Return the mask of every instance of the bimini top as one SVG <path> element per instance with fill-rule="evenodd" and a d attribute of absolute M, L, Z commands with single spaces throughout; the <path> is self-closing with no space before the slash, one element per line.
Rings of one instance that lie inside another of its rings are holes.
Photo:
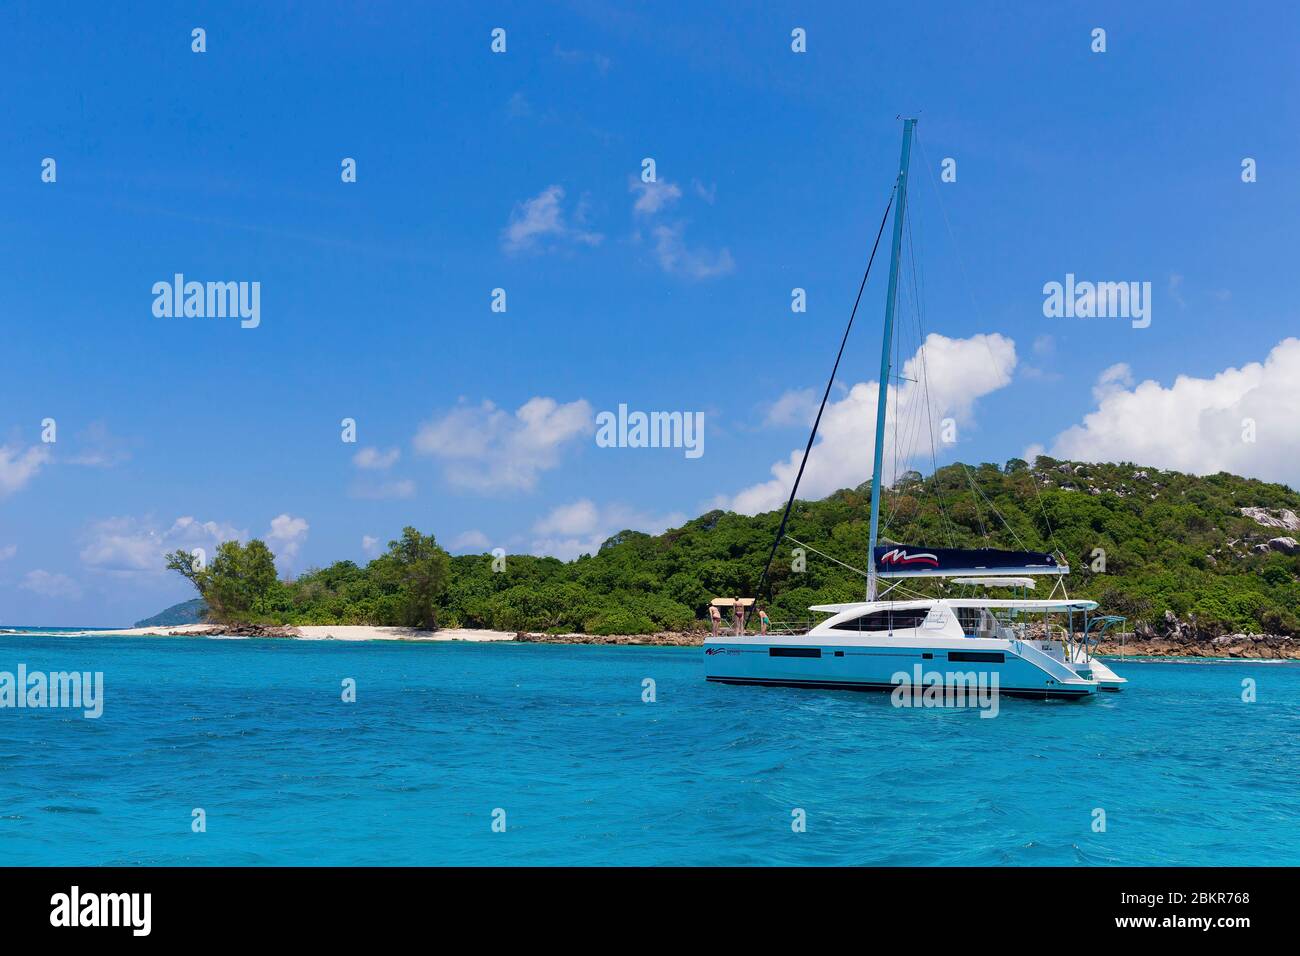
<path fill-rule="evenodd" d="M 1067 575 L 1070 567 L 1060 564 L 1053 555 L 1040 552 L 985 549 L 931 548 L 908 545 L 876 546 L 873 553 L 874 565 L 878 576 L 886 578 L 900 577 L 977 575 L 984 576 Z"/>
<path fill-rule="evenodd" d="M 810 606 L 809 611 L 834 614 L 853 609 L 873 610 L 878 609 L 890 609 L 899 610 L 929 608 L 937 604 L 942 604 L 952 607 L 997 609 L 1011 609 L 1061 613 L 1093 610 L 1099 606 L 1096 601 L 1080 599 L 1043 600 L 1039 599 L 1004 599 L 943 598 L 935 599 L 896 601 L 854 602 Z"/>

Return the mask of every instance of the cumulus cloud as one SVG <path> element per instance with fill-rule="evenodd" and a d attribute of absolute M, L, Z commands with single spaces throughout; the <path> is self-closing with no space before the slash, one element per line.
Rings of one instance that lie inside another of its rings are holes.
<path fill-rule="evenodd" d="M 266 542 L 280 566 L 282 573 L 293 565 L 308 534 L 310 526 L 305 519 L 284 513 L 272 519 L 269 531 L 265 537 Z"/>
<path fill-rule="evenodd" d="M 598 506 L 588 499 L 580 499 L 557 507 L 536 522 L 533 529 L 538 536 L 532 543 L 532 554 L 553 556 L 568 561 L 584 553 L 595 554 L 602 543 L 612 535 L 623 530 L 634 530 L 656 535 L 670 527 L 680 526 L 688 519 L 679 512 L 655 517 L 620 504 Z"/>
<path fill-rule="evenodd" d="M 490 539 L 482 532 L 476 529 L 472 529 L 462 533 L 453 539 L 451 543 L 451 550 L 470 553 L 481 553 L 487 551 L 490 547 Z"/>
<path fill-rule="evenodd" d="M 922 423 L 927 415 L 938 433 L 940 420 L 951 417 L 960 425 L 971 424 L 976 400 L 1010 383 L 1017 359 L 1014 341 L 999 334 L 979 334 L 962 340 L 931 333 L 914 356 L 903 365 L 901 384 L 890 385 L 886 434 L 892 434 L 894 422 Z M 844 398 L 828 404 L 799 489 L 802 499 L 818 499 L 842 487 L 855 487 L 870 477 L 870 455 L 874 437 L 878 388 L 877 382 L 855 383 Z M 772 479 L 744 489 L 722 505 L 743 514 L 754 514 L 784 505 L 790 491 L 804 451 L 801 447 L 771 466 Z M 921 448 L 929 448 L 928 424 L 923 426 Z M 886 460 L 894 464 L 894 450 L 889 450 Z M 909 464 L 900 457 L 897 463 L 900 470 Z M 906 456 L 910 449 L 898 449 L 899 456 Z"/>
<path fill-rule="evenodd" d="M 6 497 L 25 487 L 50 460 L 49 446 L 41 445 L 31 446 L 24 450 L 16 446 L 0 445 L 0 498 Z"/>
<path fill-rule="evenodd" d="M 535 486 L 540 473 L 558 466 L 562 449 L 579 437 L 594 432 L 592 407 L 585 399 L 562 404 L 549 397 L 533 397 L 511 414 L 487 400 L 476 406 L 462 405 L 421 425 L 412 441 L 416 452 L 440 460 L 447 481 L 456 486 L 479 491 L 510 489 L 529 490 Z"/>
<path fill-rule="evenodd" d="M 364 478 L 353 483 L 348 491 L 352 498 L 375 500 L 406 499 L 414 497 L 416 490 L 416 483 L 410 479 L 384 478 Z M 355 467 L 365 472 L 376 473 L 387 472 L 400 458 L 400 449 L 392 448 L 385 451 L 374 447 L 363 447 L 354 455 L 352 460 Z"/>
<path fill-rule="evenodd" d="M 658 225 L 652 231 L 655 258 L 666 273 L 698 279 L 711 278 L 731 273 L 734 268 L 734 261 L 729 250 L 725 247 L 715 252 L 704 249 L 688 247 L 684 239 L 684 223 L 677 223 L 670 225 Z"/>
<path fill-rule="evenodd" d="M 65 574 L 36 569 L 27 573 L 19 586 L 42 597 L 61 599 L 75 600 L 81 597 L 81 587 L 73 580 Z"/>
<path fill-rule="evenodd" d="M 659 215 L 676 204 L 683 194 L 681 187 L 667 180 L 644 182 L 637 176 L 628 176 L 629 190 L 634 195 L 633 214 L 648 227 L 653 254 L 661 269 L 667 273 L 694 279 L 706 279 L 730 273 L 734 268 L 734 261 L 728 248 L 713 251 L 691 246 L 685 240 L 686 221 L 667 222 Z M 715 190 L 706 190 L 696 179 L 693 183 L 697 195 L 710 204 L 715 200 Z M 640 240 L 639 228 L 635 239 Z"/>
<path fill-rule="evenodd" d="M 1180 374 L 1169 387 L 1152 380 L 1135 383 L 1130 367 L 1121 363 L 1104 370 L 1093 390 L 1096 407 L 1081 422 L 1058 434 L 1050 446 L 1050 456 L 1091 461 L 1129 461 L 1198 474 L 1226 471 L 1296 485 L 1300 479 L 1300 338 L 1287 338 L 1272 349 L 1264 361 L 1226 369 L 1206 379 Z"/>
<path fill-rule="evenodd" d="M 364 553 L 371 555 L 378 553 L 381 542 L 379 538 L 371 535 L 363 535 L 362 540 L 362 549 Z"/>
<path fill-rule="evenodd" d="M 791 390 L 784 393 L 768 408 L 764 421 L 764 425 L 780 427 L 796 425 L 810 427 L 815 417 L 819 401 L 815 391 L 811 388 L 800 390 Z"/>
<path fill-rule="evenodd" d="M 353 464 L 360 469 L 377 470 L 385 470 L 392 467 L 400 458 L 400 449 L 394 448 L 384 451 L 374 447 L 363 447 L 352 457 Z"/>
<path fill-rule="evenodd" d="M 603 240 L 603 236 L 586 228 L 586 202 L 579 201 L 571 219 L 566 216 L 563 206 L 565 191 L 560 185 L 550 185 L 534 197 L 516 205 L 501 236 L 502 248 L 508 253 L 539 251 L 568 244 L 595 246 Z"/>
<path fill-rule="evenodd" d="M 556 507 L 546 516 L 535 523 L 534 530 L 539 533 L 546 534 L 577 535 L 590 533 L 596 526 L 599 520 L 599 512 L 594 503 L 586 498 L 572 503 Z"/>
<path fill-rule="evenodd" d="M 655 214 L 675 203 L 683 194 L 679 186 L 666 180 L 660 181 L 645 182 L 636 176 L 629 176 L 629 189 L 635 196 L 633 207 L 634 214 L 647 216 Z"/>
<path fill-rule="evenodd" d="M 94 522 L 85 531 L 80 557 L 83 563 L 94 570 L 131 573 L 164 571 L 164 555 L 176 549 L 192 550 L 201 547 L 210 557 L 220 543 L 229 540 L 247 540 L 248 533 L 225 523 L 210 521 L 201 522 L 191 516 L 179 517 L 166 529 L 155 524 L 152 519 L 127 516 L 118 516 Z"/>

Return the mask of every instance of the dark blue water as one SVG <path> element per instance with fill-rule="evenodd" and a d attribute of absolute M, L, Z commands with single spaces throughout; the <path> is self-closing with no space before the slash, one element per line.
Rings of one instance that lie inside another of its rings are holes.
<path fill-rule="evenodd" d="M 1127 690 L 1082 702 L 1003 701 L 997 719 L 981 719 L 976 710 L 895 709 L 888 695 L 709 685 L 701 677 L 700 650 L 500 644 L 406 644 L 0 635 L 0 669 L 103 671 L 105 712 L 97 721 L 68 710 L 0 710 L 0 862 L 15 864 L 1300 864 L 1300 664 L 1124 662 Z M 1257 680 L 1258 702 L 1241 701 L 1242 679 Z M 357 702 L 341 702 L 341 681 L 357 681 Z M 655 680 L 657 702 L 642 703 L 642 679 Z M 206 811 L 207 832 L 190 831 L 194 808 Z M 795 808 L 806 811 L 806 833 L 790 829 Z M 493 810 L 505 810 L 505 833 L 492 832 Z M 1095 807 L 1106 813 L 1106 832 L 1092 832 Z"/>

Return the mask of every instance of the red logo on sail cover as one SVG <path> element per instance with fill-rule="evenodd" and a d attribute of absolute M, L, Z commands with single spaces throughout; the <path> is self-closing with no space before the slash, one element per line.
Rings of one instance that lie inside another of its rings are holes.
<path fill-rule="evenodd" d="M 907 566 L 921 564 L 938 567 L 939 563 L 936 555 L 932 553 L 918 553 L 910 555 L 903 549 L 894 549 L 885 553 L 880 560 L 880 564 Z"/>

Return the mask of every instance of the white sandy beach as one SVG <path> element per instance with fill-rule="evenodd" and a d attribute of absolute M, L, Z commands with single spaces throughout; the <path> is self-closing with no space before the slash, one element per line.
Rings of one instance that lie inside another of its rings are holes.
<path fill-rule="evenodd" d="M 514 632 L 473 629 L 442 629 L 432 632 L 400 627 L 357 625 L 307 625 L 296 627 L 297 635 L 278 639 L 360 641 L 385 640 L 433 642 L 456 641 L 483 642 L 515 640 Z M 166 627 L 151 627 L 61 632 L 60 636 L 181 636 L 191 634 L 220 638 L 241 639 L 242 635 L 223 635 L 213 630 L 215 626 L 210 624 L 189 624 Z"/>

